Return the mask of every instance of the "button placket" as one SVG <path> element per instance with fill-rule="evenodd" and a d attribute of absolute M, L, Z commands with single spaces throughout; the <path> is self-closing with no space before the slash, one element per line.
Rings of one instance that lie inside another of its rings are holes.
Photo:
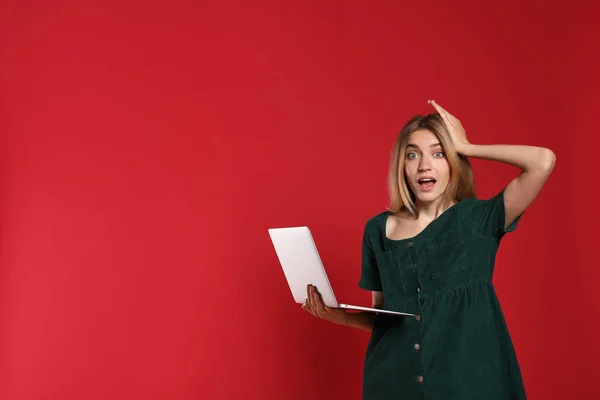
<path fill-rule="evenodd" d="M 414 316 L 414 322 L 419 327 L 422 322 L 422 318 L 423 292 L 420 281 L 419 262 L 417 247 L 418 247 L 412 239 L 407 244 L 412 259 L 411 270 L 416 274 L 415 278 L 417 283 L 416 291 L 414 292 L 418 299 L 417 303 L 420 310 L 419 314 Z M 421 355 L 422 345 L 421 347 L 422 330 L 418 327 L 418 340 L 414 343 L 412 345 L 416 360 L 414 373 L 416 384 L 420 385 L 424 384 L 425 377 Z"/>
<path fill-rule="evenodd" d="M 416 290 L 417 298 L 420 300 L 420 296 L 422 289 L 420 281 L 420 274 L 418 268 L 417 270 L 418 264 L 418 259 L 417 255 L 418 253 L 413 238 L 406 244 L 409 249 L 412 261 L 411 264 L 412 269 L 416 274 L 416 280 L 417 284 Z M 415 320 L 420 321 L 421 316 L 419 315 Z M 421 306 L 421 300 L 418 305 Z"/>

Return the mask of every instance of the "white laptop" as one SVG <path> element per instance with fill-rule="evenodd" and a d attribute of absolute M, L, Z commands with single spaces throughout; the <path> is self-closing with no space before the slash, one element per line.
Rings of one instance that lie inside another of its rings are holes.
<path fill-rule="evenodd" d="M 378 313 L 411 316 L 416 315 L 400 312 L 338 303 L 335 296 L 308 226 L 298 227 L 272 228 L 268 230 L 270 236 L 295 302 L 301 304 L 305 302 L 307 295 L 307 285 L 311 284 L 315 286 L 321 295 L 326 306 L 334 308 L 341 308 Z"/>

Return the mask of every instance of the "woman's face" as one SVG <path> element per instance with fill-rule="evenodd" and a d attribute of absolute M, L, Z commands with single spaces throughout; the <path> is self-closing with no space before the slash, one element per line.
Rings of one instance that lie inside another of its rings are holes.
<path fill-rule="evenodd" d="M 450 174 L 450 167 L 438 137 L 433 133 L 427 130 L 419 130 L 414 132 L 410 135 L 404 156 L 405 160 L 404 169 L 405 176 L 409 186 L 416 197 L 416 203 L 430 203 L 440 198 L 448 186 Z"/>

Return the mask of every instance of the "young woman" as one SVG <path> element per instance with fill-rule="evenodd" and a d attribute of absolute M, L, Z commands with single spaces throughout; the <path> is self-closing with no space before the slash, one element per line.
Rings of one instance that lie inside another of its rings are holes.
<path fill-rule="evenodd" d="M 362 248 L 362 272 L 359 286 L 372 292 L 373 306 L 416 314 L 415 318 L 366 313 L 353 313 L 325 307 L 316 288 L 309 285 L 304 309 L 316 316 L 333 322 L 372 331 L 364 364 L 363 399 L 500 400 L 527 399 L 513 345 L 492 282 L 495 257 L 502 237 L 515 229 L 521 216 L 539 194 L 554 167 L 555 155 L 550 149 L 520 145 L 478 145 L 470 143 L 460 121 L 432 100 L 428 102 L 438 113 L 413 118 L 403 127 L 394 144 L 389 174 L 390 202 L 388 210 L 369 219 L 365 225 Z M 467 156 L 498 161 L 518 167 L 523 171 L 490 200 L 475 199 L 471 169 Z"/>

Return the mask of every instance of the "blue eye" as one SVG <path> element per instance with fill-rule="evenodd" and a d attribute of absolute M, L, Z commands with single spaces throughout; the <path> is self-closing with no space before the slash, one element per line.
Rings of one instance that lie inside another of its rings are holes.
<path fill-rule="evenodd" d="M 415 159 L 417 156 L 417 154 L 413 152 L 411 152 L 407 154 L 407 158 L 410 159 Z"/>
<path fill-rule="evenodd" d="M 444 157 L 444 153 L 441 151 L 437 151 L 439 152 L 435 152 L 434 155 L 436 158 L 440 158 Z"/>

